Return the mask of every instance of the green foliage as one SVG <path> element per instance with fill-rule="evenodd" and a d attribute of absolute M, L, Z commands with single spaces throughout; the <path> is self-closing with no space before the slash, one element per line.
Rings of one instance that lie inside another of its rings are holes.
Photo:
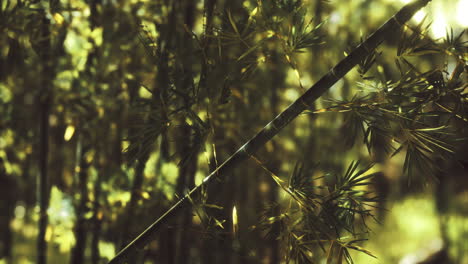
<path fill-rule="evenodd" d="M 274 225 L 280 225 L 280 232 L 275 239 L 283 240 L 288 251 L 284 254 L 286 263 L 315 263 L 317 246 L 323 249 L 330 264 L 333 258 L 339 263 L 353 263 L 348 250 L 356 250 L 372 256 L 370 252 L 354 244 L 363 241 L 363 235 L 369 232 L 366 223 L 366 219 L 373 216 L 372 209 L 379 200 L 365 187 L 371 184 L 371 180 L 377 173 L 371 173 L 372 165 L 359 169 L 359 162 L 352 162 L 343 174 L 330 174 L 314 177 L 310 174 L 319 169 L 319 164 L 306 173 L 302 164 L 297 163 L 286 187 L 280 177 L 269 172 L 275 181 L 290 198 L 294 203 L 289 202 L 289 207 L 280 209 L 281 213 L 277 215 L 271 215 L 276 210 L 266 210 L 258 228 L 265 230 L 269 236 L 273 235 L 272 229 Z"/>
<path fill-rule="evenodd" d="M 415 28 L 411 29 L 411 32 L 407 33 L 407 27 L 404 28 L 402 34 L 402 38 L 400 39 L 397 51 L 397 56 L 419 56 L 433 53 L 437 53 L 440 51 L 435 47 L 435 44 L 433 40 L 427 36 L 428 32 L 430 28 L 430 24 L 424 25 L 425 19 L 423 19 Z"/>
<path fill-rule="evenodd" d="M 0 0 L 0 159 L 0 206 L 7 216 L 0 220 L 2 231 L 14 226 L 13 262 L 34 262 L 34 238 L 37 231 L 37 159 L 44 156 L 38 150 L 40 101 L 50 95 L 48 181 L 50 192 L 48 238 L 50 262 L 63 262 L 77 245 L 78 227 L 83 229 L 85 262 L 96 263 L 111 259 L 119 249 L 163 213 L 203 175 L 209 175 L 236 149 L 289 104 L 325 71 L 342 57 L 346 44 L 362 42 L 362 32 L 371 33 L 377 20 L 391 15 L 365 6 L 401 7 L 395 2 L 343 1 L 339 2 L 287 0 L 259 1 L 97 1 L 45 2 Z M 258 263 L 278 257 L 288 263 L 353 263 L 353 251 L 374 256 L 363 244 L 381 201 L 373 191 L 377 170 L 385 169 L 386 157 L 392 158 L 410 180 L 422 175 L 435 175 L 444 170 L 443 164 L 460 159 L 456 153 L 466 138 L 467 106 L 466 61 L 466 33 L 451 28 L 443 40 L 430 37 L 430 25 L 423 21 L 415 25 L 408 23 L 401 32 L 401 38 L 367 54 L 359 63 L 357 74 L 351 72 L 326 95 L 335 99 L 318 101 L 307 117 L 298 119 L 287 126 L 279 137 L 258 152 L 264 163 L 250 156 L 271 175 L 272 181 L 253 166 L 241 166 L 233 169 L 229 180 L 216 179 L 218 186 L 205 188 L 199 197 L 188 197 L 195 210 L 175 217 L 154 236 L 156 241 L 145 246 L 144 261 L 176 262 L 175 256 L 185 256 L 184 261 L 208 263 L 228 259 L 233 263 Z M 86 155 L 79 154 L 78 143 L 87 147 Z M 47 53 L 41 44 L 51 43 Z M 403 177 L 391 175 L 398 182 Z"/>
<path fill-rule="evenodd" d="M 351 100 L 335 101 L 335 105 L 322 110 L 314 111 L 309 113 L 334 112 L 344 112 L 343 131 L 346 131 L 345 143 L 348 147 L 352 147 L 361 134 L 370 154 L 377 148 L 393 156 L 405 148 L 406 152 L 403 170 L 406 175 L 417 175 L 420 171 L 424 175 L 434 175 L 437 171 L 437 161 L 450 159 L 450 154 L 456 150 L 452 142 L 459 141 L 464 138 L 453 133 L 453 119 L 463 119 L 466 102 L 465 86 L 460 71 L 466 61 L 455 51 L 462 47 L 467 48 L 466 42 L 461 42 L 460 37 L 454 38 L 453 31 L 442 41 L 434 41 L 427 36 L 429 25 L 423 26 L 424 20 L 408 33 L 404 32 L 398 46 L 397 57 L 395 64 L 401 76 L 396 80 L 386 80 L 375 77 L 363 77 L 377 61 L 377 52 L 372 52 L 360 65 L 359 72 L 364 81 L 358 84 L 361 89 L 360 94 L 354 96 Z M 457 66 L 452 73 L 439 69 L 422 72 L 414 65 L 405 58 L 405 56 L 420 56 L 430 54 L 444 55 L 447 48 L 447 43 L 454 43 L 459 48 L 449 54 L 457 62 Z M 461 110 L 452 111 L 451 107 Z"/>

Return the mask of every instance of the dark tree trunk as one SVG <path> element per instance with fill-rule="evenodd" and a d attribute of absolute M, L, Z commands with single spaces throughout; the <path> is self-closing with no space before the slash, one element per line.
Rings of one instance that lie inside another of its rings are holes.
<path fill-rule="evenodd" d="M 13 234 L 10 223 L 14 218 L 14 211 L 16 202 L 18 198 L 17 195 L 17 185 L 15 180 L 11 176 L 7 175 L 4 165 L 4 161 L 0 158 L 0 213 L 2 217 L 0 217 L 0 230 L 2 230 L 0 233 L 0 259 L 5 259 L 7 264 L 12 260 Z"/>
<path fill-rule="evenodd" d="M 159 94 L 162 101 L 168 100 L 168 87 L 170 87 L 169 54 L 174 48 L 174 44 L 176 36 L 176 1 L 165 1 L 166 6 L 170 11 L 164 19 L 165 23 L 162 25 L 155 25 L 161 29 L 161 37 L 156 41 L 158 42 L 156 54 L 159 59 L 157 63 L 157 73 L 153 89 L 154 89 L 154 94 Z M 168 225 L 168 229 L 160 234 L 158 238 L 158 244 L 160 245 L 158 257 L 153 261 L 172 264 L 176 253 L 175 241 L 176 233 L 173 225 Z M 156 173 L 160 175 L 162 166 L 166 163 L 170 161 L 170 144 L 167 131 L 163 130 L 160 135 L 159 158 L 156 165 Z M 161 114 L 164 119 L 167 113 L 163 112 Z M 158 98 L 154 98 L 155 102 L 159 100 Z"/>
<path fill-rule="evenodd" d="M 50 188 L 49 188 L 47 172 L 48 140 L 48 131 L 49 105 L 50 99 L 46 99 L 42 105 L 41 118 L 41 127 L 40 138 L 41 142 L 39 162 L 40 167 L 39 188 L 39 202 L 40 206 L 39 229 L 38 242 L 37 246 L 38 254 L 38 264 L 46 264 L 47 244 L 45 239 L 45 235 L 48 223 L 48 218 L 47 211 L 49 203 L 49 194 Z"/>
<path fill-rule="evenodd" d="M 132 234 L 133 226 L 137 208 L 138 207 L 138 203 L 141 199 L 141 196 L 144 178 L 144 172 L 149 156 L 148 154 L 144 154 L 137 162 L 133 182 L 132 184 L 130 200 L 127 207 L 125 215 L 125 220 L 121 228 L 122 232 L 122 240 L 121 238 L 122 243 L 121 248 L 130 241 Z"/>
<path fill-rule="evenodd" d="M 208 187 L 206 191 L 209 195 L 206 204 L 214 204 L 222 207 L 222 209 L 216 209 L 206 208 L 206 212 L 211 218 L 219 220 L 220 222 L 225 221 L 222 228 L 216 226 L 213 222 L 209 223 L 211 234 L 205 237 L 203 242 L 202 259 L 202 263 L 214 264 L 219 263 L 228 264 L 232 263 L 233 255 L 233 243 L 231 214 L 234 203 L 236 179 L 229 177 L 222 181 Z M 213 156 L 210 165 L 210 171 L 216 171 L 216 162 Z M 217 151 L 218 158 L 223 157 L 225 151 L 220 148 Z M 223 139 L 218 139 L 217 142 L 222 142 Z"/>
<path fill-rule="evenodd" d="M 50 38 L 51 36 L 49 27 L 50 23 L 44 12 L 42 19 L 41 38 L 39 42 L 40 52 L 40 57 L 42 64 L 42 72 L 41 91 L 39 106 L 40 120 L 38 164 L 39 170 L 39 205 L 40 209 L 39 216 L 39 230 L 37 242 L 37 264 L 47 264 L 47 243 L 45 238 L 48 222 L 48 216 L 47 211 L 49 204 L 49 194 L 50 190 L 48 178 L 48 163 L 49 141 L 49 116 L 52 102 L 51 81 L 52 74 L 50 54 L 51 50 Z"/>
<path fill-rule="evenodd" d="M 122 232 L 119 241 L 119 248 L 121 248 L 131 240 L 134 230 L 140 230 L 134 227 L 135 217 L 138 213 L 137 211 L 140 200 L 141 202 L 144 179 L 144 172 L 150 153 L 151 149 L 145 149 L 147 146 L 143 146 L 133 153 L 127 153 L 129 157 L 134 155 L 137 159 L 135 163 L 135 169 L 130 192 L 130 200 L 126 208 L 121 228 Z M 140 79 L 127 81 L 129 89 L 130 103 L 135 103 L 138 99 L 138 91 L 140 87 Z M 146 119 L 138 115 L 128 118 L 129 120 L 133 118 L 138 120 L 139 123 L 148 123 L 153 121 L 149 118 Z M 136 127 L 131 127 L 128 132 L 131 138 L 138 138 L 134 136 L 139 133 Z"/>
<path fill-rule="evenodd" d="M 191 242 L 190 241 L 190 227 L 192 223 L 192 212 L 187 211 L 178 218 L 175 233 L 176 233 L 175 242 L 176 253 L 174 257 L 174 263 L 183 263 L 183 260 L 188 261 Z M 183 197 L 186 190 L 190 190 L 194 185 L 194 180 L 197 169 L 198 153 L 195 153 L 186 160 L 180 169 L 179 172 L 176 189 L 176 193 Z M 189 153 L 192 151 L 191 132 L 192 132 L 189 126 L 182 126 L 182 134 L 180 140 L 180 149 L 181 153 Z"/>
<path fill-rule="evenodd" d="M 78 134 L 77 147 L 77 167 L 77 171 L 75 179 L 77 188 L 79 189 L 79 198 L 78 203 L 76 207 L 75 212 L 77 219 L 75 223 L 74 231 L 75 235 L 75 245 L 72 251 L 72 255 L 71 264 L 79 264 L 84 263 L 85 259 L 85 252 L 87 236 L 87 223 L 86 214 L 88 210 L 87 206 L 88 198 L 88 190 L 87 186 L 88 182 L 88 169 L 90 165 L 86 159 L 86 155 L 90 148 L 90 146 L 82 134 Z"/>
<path fill-rule="evenodd" d="M 278 95 L 282 86 L 285 76 L 281 73 L 285 72 L 277 68 L 279 63 L 278 54 L 273 54 L 272 61 L 273 65 L 277 65 L 272 70 L 272 88 L 270 100 L 270 110 L 273 116 L 274 117 L 278 115 L 278 109 L 277 109 L 279 101 Z M 280 223 L 277 222 L 273 224 L 271 231 L 271 235 L 268 239 L 270 254 L 269 259 L 272 260 L 268 263 L 275 264 L 279 264 L 281 259 L 280 254 L 280 241 L 278 238 L 280 234 Z M 281 159 L 274 153 L 279 153 L 277 144 L 272 140 L 273 146 L 272 154 L 275 155 L 272 162 L 270 162 L 269 169 L 276 173 L 279 172 L 281 165 Z M 269 180 L 269 189 L 268 187 L 269 192 L 268 203 L 275 205 L 278 204 L 278 187 L 274 181 Z M 279 207 L 275 206 L 273 209 L 273 215 L 276 216 L 280 214 Z"/>
<path fill-rule="evenodd" d="M 100 209 L 100 201 L 99 201 L 101 194 L 101 189 L 103 174 L 106 175 L 107 171 L 106 169 L 102 174 L 100 169 L 102 168 L 99 164 L 99 159 L 95 163 L 98 164 L 97 168 L 98 173 L 97 178 L 94 185 L 94 198 L 92 211 L 93 211 L 92 217 L 91 222 L 92 220 L 92 227 L 91 250 L 91 264 L 98 264 L 100 259 L 99 244 L 101 232 L 102 224 L 102 213 Z"/>
<path fill-rule="evenodd" d="M 193 137 L 194 132 L 189 125 L 185 124 L 185 119 L 181 118 L 180 136 L 177 140 L 178 145 L 177 148 L 181 158 L 179 173 L 177 180 L 176 193 L 181 197 L 194 186 L 194 180 L 197 169 L 198 155 L 197 144 L 196 140 L 202 140 Z M 190 262 L 190 246 L 193 242 L 190 242 L 190 227 L 192 223 L 192 213 L 188 210 L 176 220 L 175 235 L 175 247 L 174 263 Z M 193 49 L 189 35 L 185 34 L 181 36 L 183 40 L 178 48 L 181 58 L 185 60 L 183 69 L 184 75 L 181 90 L 186 91 L 188 95 L 191 91 L 191 86 L 193 75 L 192 71 L 193 57 Z M 187 1 L 179 7 L 184 11 L 184 24 L 192 31 L 195 19 L 195 1 Z M 190 109 L 190 101 L 184 102 L 186 108 Z"/>
<path fill-rule="evenodd" d="M 103 150 L 106 144 L 101 145 L 100 142 L 93 140 L 96 146 L 96 157 L 94 160 L 95 167 L 98 172 L 97 177 L 94 181 L 93 194 L 94 199 L 92 205 L 91 232 L 91 264 L 98 264 L 100 259 L 99 243 L 101 235 L 102 222 L 103 214 L 100 207 L 100 199 L 102 188 L 103 176 L 108 174 L 110 171 L 108 167 L 109 162 L 105 161 L 102 167 L 101 165 L 101 156 L 104 152 Z M 103 25 L 100 20 L 101 17 L 99 11 L 102 7 L 101 0 L 90 0 L 90 14 L 89 18 L 91 29 L 94 29 Z M 88 56 L 87 62 L 88 66 L 87 69 L 91 69 L 93 65 L 93 62 L 99 60 L 100 56 L 99 48 L 93 43 L 94 47 L 92 51 Z M 120 154 L 120 137 L 117 144 L 110 144 L 119 148 L 115 151 Z M 108 130 L 104 130 L 104 135 L 100 135 L 101 138 L 109 134 Z M 93 75 L 90 71 L 89 75 Z"/>

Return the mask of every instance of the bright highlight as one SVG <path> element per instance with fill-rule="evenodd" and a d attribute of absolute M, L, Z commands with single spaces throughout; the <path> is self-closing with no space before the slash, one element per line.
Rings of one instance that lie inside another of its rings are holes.
<path fill-rule="evenodd" d="M 431 26 L 431 31 L 435 39 L 440 38 L 441 38 L 445 36 L 446 34 L 448 25 L 446 19 L 442 14 L 438 14 L 435 18 Z"/>
<path fill-rule="evenodd" d="M 468 27 L 468 16 L 466 11 L 468 10 L 468 0 L 459 0 L 456 10 L 457 10 L 456 17 L 457 22 L 463 27 Z"/>

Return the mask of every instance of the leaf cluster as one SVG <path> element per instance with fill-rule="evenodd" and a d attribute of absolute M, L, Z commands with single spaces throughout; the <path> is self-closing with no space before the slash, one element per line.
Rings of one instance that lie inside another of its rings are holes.
<path fill-rule="evenodd" d="M 323 23 L 315 24 L 313 18 L 307 20 L 307 10 L 303 5 L 302 1 L 282 0 L 278 0 L 270 3 L 264 2 L 262 3 L 259 16 L 260 16 L 259 20 L 267 30 L 273 33 L 282 43 L 285 53 L 290 56 L 294 53 L 303 52 L 303 49 L 309 48 L 323 43 L 323 38 L 320 32 Z"/>
<path fill-rule="evenodd" d="M 310 48 L 317 45 L 323 44 L 323 37 L 320 30 L 324 23 L 316 23 L 314 18 L 308 19 L 307 10 L 301 0 L 284 0 L 266 1 L 260 0 L 252 10 L 248 10 L 248 18 L 243 20 L 237 20 L 229 10 L 227 12 L 227 20 L 224 28 L 215 30 L 219 45 L 218 49 L 221 51 L 224 46 L 231 46 L 235 44 L 243 48 L 240 54 L 236 59 L 245 65 L 242 70 L 242 74 L 246 76 L 251 76 L 260 65 L 268 61 L 270 55 L 280 50 L 286 61 L 297 72 L 297 68 L 293 58 L 293 54 L 304 52 L 304 49 Z"/>
<path fill-rule="evenodd" d="M 312 114 L 327 112 L 343 113 L 342 131 L 346 131 L 344 140 L 347 147 L 352 147 L 358 138 L 362 138 L 370 154 L 381 152 L 394 156 L 405 149 L 405 157 L 403 167 L 404 173 L 409 176 L 421 173 L 428 175 L 434 175 L 440 160 L 447 160 L 457 147 L 453 144 L 464 136 L 458 135 L 452 121 L 461 121 L 466 122 L 467 95 L 464 69 L 466 61 L 457 50 L 467 49 L 466 42 L 461 42 L 461 35 L 454 37 L 453 31 L 447 34 L 446 39 L 439 43 L 427 36 L 428 27 L 421 22 L 408 33 L 407 27 L 399 43 L 397 53 L 399 57 L 394 61 L 400 76 L 397 80 L 384 80 L 374 77 L 367 77 L 363 76 L 378 62 L 378 52 L 371 52 L 360 64 L 359 72 L 364 81 L 359 83 L 360 93 L 354 96 L 349 100 L 333 101 L 334 105 L 325 109 L 308 112 Z M 407 57 L 431 54 L 437 56 L 448 54 L 451 49 L 451 54 L 457 65 L 450 74 L 446 69 L 437 69 L 421 72 Z"/>
<path fill-rule="evenodd" d="M 143 45 L 148 56 L 159 68 L 159 72 L 160 78 L 156 80 L 158 84 L 153 88 L 148 88 L 142 83 L 140 89 L 144 89 L 150 94 L 149 98 L 138 98 L 133 101 L 132 112 L 136 117 L 129 132 L 127 139 L 130 142 L 126 152 L 130 163 L 146 155 L 152 151 L 159 136 L 165 134 L 170 128 L 176 131 L 189 130 L 189 141 L 190 149 L 182 153 L 178 153 L 180 157 L 179 165 L 184 166 L 186 162 L 202 149 L 203 144 L 209 131 L 207 122 L 202 119 L 197 113 L 195 109 L 199 107 L 199 103 L 203 101 L 203 95 L 199 93 L 201 82 L 199 79 L 196 85 L 194 73 L 188 70 L 189 65 L 185 65 L 180 61 L 176 57 L 180 51 L 167 48 L 164 51 L 162 45 L 158 45 L 160 36 L 157 38 L 153 36 L 145 25 L 141 25 L 137 34 L 141 44 Z M 191 40 L 190 45 L 195 45 L 193 38 L 188 38 Z"/>
<path fill-rule="evenodd" d="M 329 262 L 336 258 L 337 263 L 353 263 L 349 253 L 349 249 L 361 251 L 372 256 L 371 253 L 355 244 L 362 240 L 361 234 L 369 231 L 365 222 L 368 217 L 373 217 L 371 209 L 378 200 L 366 189 L 375 173 L 370 172 L 372 165 L 359 169 L 359 162 L 352 162 L 343 174 L 327 174 L 317 177 L 312 177 L 310 173 L 318 168 L 318 164 L 310 171 L 306 171 L 301 163 L 296 164 L 287 187 L 277 175 L 271 174 L 276 183 L 288 194 L 291 200 L 290 208 L 275 215 L 276 210 L 270 210 L 261 219 L 260 228 L 268 230 L 267 235 L 275 235 L 272 231 L 273 226 L 279 226 L 280 231 L 277 238 L 287 243 L 286 263 L 293 261 L 297 263 L 315 263 L 316 257 L 316 248 L 320 247 L 326 254 Z M 351 238 L 344 235 L 350 234 Z"/>
<path fill-rule="evenodd" d="M 402 36 L 399 42 L 397 50 L 397 56 L 418 56 L 428 54 L 437 53 L 440 51 L 436 44 L 434 40 L 427 35 L 431 25 L 430 23 L 425 24 L 425 18 L 420 23 L 413 28 L 410 29 L 408 25 L 403 28 Z"/>

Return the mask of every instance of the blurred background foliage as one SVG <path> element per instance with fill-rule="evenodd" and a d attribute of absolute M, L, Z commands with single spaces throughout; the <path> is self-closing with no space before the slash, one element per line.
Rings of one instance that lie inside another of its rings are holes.
<path fill-rule="evenodd" d="M 62 0 L 40 1 L 0 0 L 0 263 L 105 263 L 184 194 L 298 97 L 367 36 L 409 1 L 381 0 L 311 0 L 239 1 L 217 0 L 181 1 Z M 172 220 L 130 263 L 341 263 L 353 259 L 355 263 L 468 263 L 467 94 L 467 21 L 468 0 L 434 0 L 410 21 L 400 35 L 394 36 L 329 90 L 307 113 L 300 116 L 247 162 L 206 190 L 194 206 Z"/>

